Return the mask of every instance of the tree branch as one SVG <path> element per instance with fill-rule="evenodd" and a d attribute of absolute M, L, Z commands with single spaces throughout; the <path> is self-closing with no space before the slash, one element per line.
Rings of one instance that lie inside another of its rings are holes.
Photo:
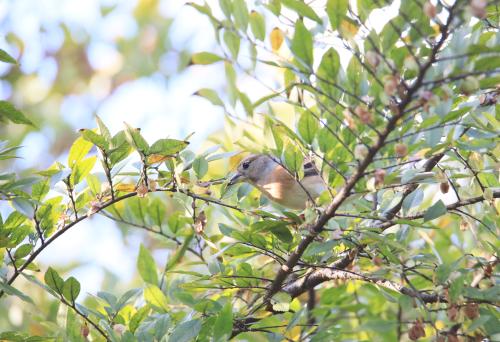
<path fill-rule="evenodd" d="M 424 303 L 446 302 L 445 298 L 436 294 L 431 294 L 420 291 L 415 291 L 402 285 L 386 279 L 371 277 L 370 276 L 334 268 L 328 267 L 316 269 L 314 271 L 284 287 L 283 290 L 293 297 L 296 297 L 321 283 L 332 280 L 358 280 L 374 284 L 400 293 L 415 298 L 420 298 Z"/>

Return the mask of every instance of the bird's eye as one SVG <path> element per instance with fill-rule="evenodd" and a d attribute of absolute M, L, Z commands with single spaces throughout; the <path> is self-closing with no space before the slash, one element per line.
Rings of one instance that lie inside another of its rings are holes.
<path fill-rule="evenodd" d="M 250 165 L 250 161 L 246 161 L 242 163 L 242 168 L 244 169 L 248 169 L 249 165 Z"/>

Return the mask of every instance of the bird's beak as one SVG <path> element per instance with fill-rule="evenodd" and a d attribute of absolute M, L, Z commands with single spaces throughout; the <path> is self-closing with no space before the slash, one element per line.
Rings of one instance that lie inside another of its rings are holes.
<path fill-rule="evenodd" d="M 237 172 L 229 179 L 228 186 L 231 186 L 238 183 L 242 182 L 244 180 L 244 176 L 241 174 Z"/>

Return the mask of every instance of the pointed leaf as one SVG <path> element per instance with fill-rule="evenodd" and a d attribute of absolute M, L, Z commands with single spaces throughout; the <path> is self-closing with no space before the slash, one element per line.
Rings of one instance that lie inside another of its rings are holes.
<path fill-rule="evenodd" d="M 346 15 L 348 8 L 349 4 L 349 0 L 327 0 L 326 11 L 330 20 L 330 24 L 333 30 L 338 30 L 342 20 Z"/>
<path fill-rule="evenodd" d="M 146 282 L 155 285 L 159 284 L 157 270 L 155 262 L 153 258 L 147 249 L 141 244 L 139 253 L 137 261 L 137 267 L 140 275 L 142 279 Z"/>
<path fill-rule="evenodd" d="M 70 303 L 74 303 L 80 292 L 80 284 L 77 279 L 73 277 L 69 277 L 64 283 L 63 288 L 63 295 Z"/>
<path fill-rule="evenodd" d="M 4 101 L 0 101 L 0 118 L 4 118 L 14 123 L 18 124 L 22 124 L 29 125 L 33 126 L 33 123 L 21 112 L 14 107 L 10 102 Z"/>
<path fill-rule="evenodd" d="M 313 64 L 313 40 L 311 34 L 304 24 L 302 20 L 298 20 L 296 23 L 294 36 L 291 43 L 291 50 L 299 62 L 298 65 L 301 70 L 304 70 L 304 67 L 307 67 L 305 71 L 309 70 Z"/>
<path fill-rule="evenodd" d="M 165 312 L 169 311 L 168 310 L 168 302 L 166 297 L 162 291 L 155 285 L 148 285 L 144 290 L 144 298 L 146 302 L 159 309 Z"/>
<path fill-rule="evenodd" d="M 184 322 L 176 326 L 171 335 L 170 336 L 169 341 L 182 342 L 188 342 L 193 340 L 197 336 L 201 329 L 202 325 L 201 321 L 197 319 L 185 322 Z"/>
<path fill-rule="evenodd" d="M 303 139 L 311 145 L 314 140 L 319 125 L 317 120 L 310 111 L 307 110 L 302 113 L 298 123 L 298 130 Z"/>
<path fill-rule="evenodd" d="M 214 341 L 227 341 L 231 335 L 233 326 L 232 304 L 229 300 L 224 306 L 217 317 L 214 327 Z"/>
<path fill-rule="evenodd" d="M 148 150 L 148 154 L 157 154 L 167 156 L 173 155 L 183 150 L 190 142 L 180 140 L 172 139 L 160 139 L 153 144 Z"/>
<path fill-rule="evenodd" d="M 428 209 L 427 210 L 424 215 L 424 222 L 432 220 L 446 214 L 447 210 L 446 205 L 445 207 L 444 203 L 440 200 L 434 204 Z"/>
<path fill-rule="evenodd" d="M 64 282 L 62 278 L 59 275 L 53 268 L 49 267 L 44 276 L 44 280 L 47 285 L 59 294 L 61 295 L 63 292 L 64 286 Z"/>
<path fill-rule="evenodd" d="M 223 58 L 215 54 L 208 52 L 200 52 L 192 55 L 191 60 L 193 64 L 203 65 L 207 65 L 215 63 L 223 60 Z"/>
<path fill-rule="evenodd" d="M 252 32 L 255 38 L 264 42 L 266 30 L 265 27 L 265 20 L 263 16 L 258 12 L 253 10 L 250 14 L 250 24 Z"/>
<path fill-rule="evenodd" d="M 5 51 L 2 49 L 0 49 L 0 61 L 12 64 L 17 64 L 17 61 Z"/>

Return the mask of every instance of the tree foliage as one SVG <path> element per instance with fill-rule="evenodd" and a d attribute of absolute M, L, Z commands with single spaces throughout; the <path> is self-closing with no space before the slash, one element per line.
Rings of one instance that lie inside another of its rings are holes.
<path fill-rule="evenodd" d="M 383 28 L 375 25 L 391 4 L 377 1 L 329 0 L 325 3 L 282 0 L 252 3 L 241 0 L 219 0 L 219 8 L 189 3 L 211 21 L 218 44 L 217 50 L 192 53 L 191 66 L 213 67 L 223 63 L 228 85 L 224 92 L 203 88 L 196 93 L 227 113 L 225 135 L 212 138 L 219 144 L 199 154 L 189 150 L 189 137 L 149 141 L 138 129 L 126 124 L 120 132 L 111 132 L 97 116 L 95 128 L 83 129 L 69 150 L 67 161 L 22 177 L 2 171 L 0 187 L 1 201 L 13 208 L 0 221 L 0 254 L 3 260 L 0 284 L 2 305 L 15 296 L 33 306 L 38 302 L 16 286 L 22 281 L 32 282 L 67 308 L 65 320 L 57 317 L 46 318 L 39 338 L 24 332 L 2 332 L 0 338 L 7 340 L 109 340 L 113 341 L 268 340 L 415 340 L 421 338 L 451 341 L 500 337 L 498 268 L 500 120 L 499 89 L 500 36 L 497 3 L 484 1 L 428 2 L 402 0 L 395 17 L 383 20 Z M 62 277 L 55 268 L 39 269 L 36 258 L 64 233 L 98 214 L 122 224 L 147 231 L 171 252 L 160 265 L 141 244 L 136 268 L 144 284 L 120 295 L 103 291 L 81 301 L 80 284 L 74 277 Z M 276 205 L 247 185 L 229 188 L 224 180 L 212 179 L 210 169 L 226 160 L 233 167 L 242 157 L 232 151 L 242 149 L 275 155 L 300 182 L 305 157 L 314 158 L 329 189 L 301 214 Z M 8 102 L 1 101 L 0 117 L 16 124 L 32 124 L 23 113 Z M 257 99 L 244 85 L 250 77 L 268 84 L 268 93 Z M 17 147 L 6 143 L 0 146 L 0 160 L 14 158 Z M 271 72 L 280 82 L 261 79 L 263 71 Z M 1 50 L 0 60 L 12 64 L 15 60 Z M 57 184 L 64 186 L 63 195 L 52 191 Z M 242 139 L 233 143 L 234 132 L 241 132 Z"/>

